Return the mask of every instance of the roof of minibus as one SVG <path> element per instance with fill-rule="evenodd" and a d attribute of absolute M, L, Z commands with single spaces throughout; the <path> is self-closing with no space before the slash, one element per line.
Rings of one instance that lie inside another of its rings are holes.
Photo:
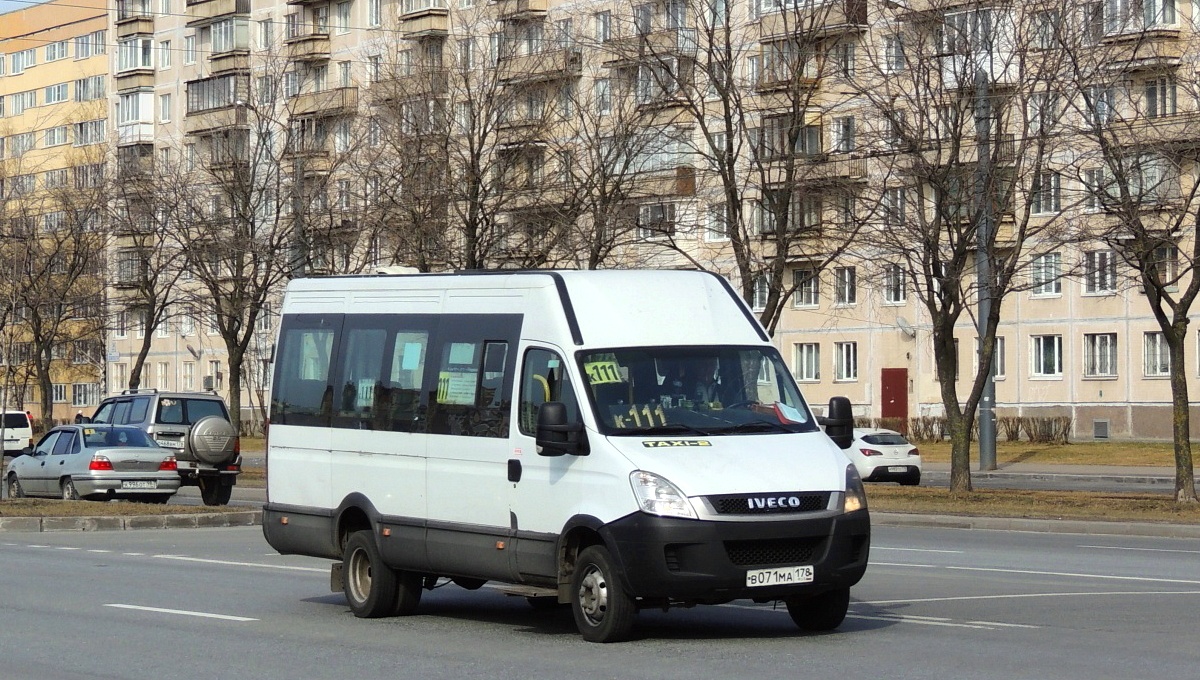
<path fill-rule="evenodd" d="M 382 275 L 342 277 L 314 277 L 293 280 L 289 285 L 283 313 L 317 312 L 313 304 L 353 309 L 349 304 L 356 293 L 434 293 L 454 291 L 456 300 L 469 291 L 478 290 L 484 295 L 523 289 L 542 290 L 546 305 L 564 299 L 556 290 L 561 280 L 568 303 L 554 305 L 564 310 L 562 318 L 569 325 L 572 312 L 578 326 L 570 332 L 582 339 L 571 344 L 601 347 L 652 345 L 756 345 L 769 341 L 752 314 L 725 280 L 708 272 L 669 270 L 541 270 L 513 272 L 469 272 L 449 274 Z M 525 314 L 546 309 L 540 303 L 537 309 L 525 309 Z"/>

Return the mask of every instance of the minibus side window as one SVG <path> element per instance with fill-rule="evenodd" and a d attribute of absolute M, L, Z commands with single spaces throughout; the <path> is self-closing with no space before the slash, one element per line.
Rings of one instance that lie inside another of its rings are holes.
<path fill-rule="evenodd" d="M 548 401 L 558 401 L 566 404 L 568 422 L 580 422 L 578 402 L 565 371 L 565 364 L 557 353 L 546 349 L 532 348 L 526 352 L 523 366 L 519 402 L 519 429 L 522 434 L 536 436 L 537 415 L 539 407 Z"/>
<path fill-rule="evenodd" d="M 273 424 L 328 426 L 333 400 L 332 388 L 329 383 L 331 362 L 336 346 L 336 328 L 341 322 L 340 316 L 308 320 L 301 317 L 292 323 L 285 319 L 276 351 L 276 370 L 272 392 L 271 416 Z"/>
<path fill-rule="evenodd" d="M 519 336 L 521 317 L 517 315 L 462 315 L 443 315 L 439 320 L 438 337 L 430 351 L 437 360 L 437 370 L 431 374 L 425 388 L 429 393 L 428 433 L 504 438 L 508 436 L 511 416 L 512 374 L 515 362 L 510 348 Z"/>
<path fill-rule="evenodd" d="M 421 388 L 429 339 L 429 332 L 400 331 L 394 335 L 391 350 L 390 369 L 380 398 L 384 403 L 378 405 L 377 410 L 386 423 L 382 428 L 394 431 L 411 432 L 421 430 Z"/>
<path fill-rule="evenodd" d="M 382 372 L 387 331 L 381 328 L 347 328 L 344 332 L 341 348 L 341 364 L 340 388 L 335 396 L 334 427 L 368 428 L 372 429 L 377 420 L 376 414 L 377 398 L 383 389 Z"/>

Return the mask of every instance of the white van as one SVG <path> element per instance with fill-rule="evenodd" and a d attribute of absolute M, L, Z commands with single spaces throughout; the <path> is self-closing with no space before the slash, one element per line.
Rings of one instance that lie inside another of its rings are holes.
<path fill-rule="evenodd" d="M 3 416 L 3 456 L 19 456 L 32 446 L 32 427 L 28 413 L 24 411 L 4 411 Z"/>
<path fill-rule="evenodd" d="M 445 577 L 468 589 L 493 581 L 537 604 L 569 603 L 584 639 L 603 642 L 628 637 L 638 609 L 725 603 L 733 600 L 784 601 L 795 623 L 807 631 L 835 629 L 846 615 L 850 590 L 868 566 L 870 526 L 863 488 L 853 465 L 822 432 L 770 339 L 726 280 L 710 273 L 674 271 L 534 271 L 297 279 L 288 285 L 274 358 L 263 529 L 267 540 L 278 552 L 333 558 L 332 581 L 358 617 L 413 614 L 423 591 Z M 850 444 L 849 401 L 833 399 L 828 430 L 845 446 Z"/>

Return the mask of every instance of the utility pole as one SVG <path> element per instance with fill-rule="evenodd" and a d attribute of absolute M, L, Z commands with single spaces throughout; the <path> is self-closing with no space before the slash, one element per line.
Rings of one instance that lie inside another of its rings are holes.
<path fill-rule="evenodd" d="M 976 85 L 975 119 L 977 138 L 977 159 L 975 185 L 975 196 L 977 203 L 977 255 L 976 259 L 978 300 L 977 333 L 981 351 L 993 299 L 994 283 L 990 257 L 995 236 L 995 217 L 993 213 L 992 170 L 991 166 L 990 137 L 992 129 L 989 96 L 989 74 L 984 68 L 976 68 Z M 994 360 L 979 368 L 986 376 L 977 416 L 979 428 L 979 470 L 984 471 L 996 470 L 996 440 Z"/>

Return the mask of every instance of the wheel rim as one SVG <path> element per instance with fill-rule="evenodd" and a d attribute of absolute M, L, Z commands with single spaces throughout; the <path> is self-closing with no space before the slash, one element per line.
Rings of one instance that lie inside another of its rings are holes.
<path fill-rule="evenodd" d="M 589 565 L 580 583 L 578 595 L 580 608 L 588 623 L 592 625 L 598 625 L 603 622 L 608 605 L 608 588 L 605 576 L 601 570 L 594 565 Z"/>
<path fill-rule="evenodd" d="M 74 489 L 73 484 L 69 479 L 63 483 L 62 488 L 62 496 L 64 500 L 73 500 L 74 496 Z"/>
<path fill-rule="evenodd" d="M 366 601 L 371 589 L 372 571 L 370 560 L 365 550 L 357 549 L 350 556 L 347 578 L 348 594 L 356 602 L 360 603 Z"/>
<path fill-rule="evenodd" d="M 14 477 L 9 480 L 9 492 L 8 494 L 10 498 L 17 498 L 21 497 L 21 489 L 18 481 L 16 477 Z"/>

